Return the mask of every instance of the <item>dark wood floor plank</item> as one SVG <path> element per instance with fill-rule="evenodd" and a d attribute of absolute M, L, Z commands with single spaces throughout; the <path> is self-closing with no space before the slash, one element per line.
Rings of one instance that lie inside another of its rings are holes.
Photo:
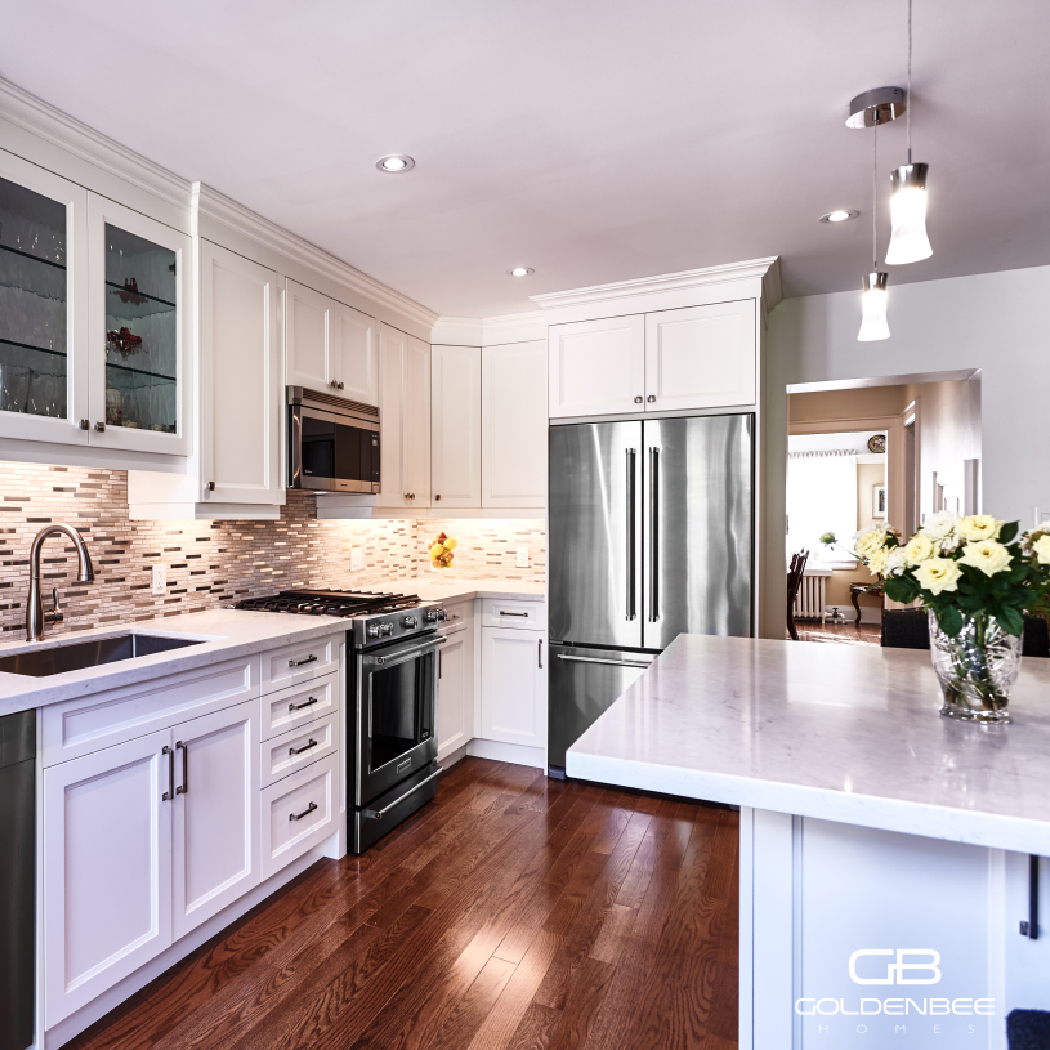
<path fill-rule="evenodd" d="M 577 1050 L 585 1044 L 599 1008 L 609 989 L 615 970 L 615 966 L 587 957 L 575 971 L 559 1021 L 552 1034 L 549 1045 L 550 1050 Z"/>
<path fill-rule="evenodd" d="M 511 1042 L 507 1045 L 507 1050 L 547 1050 L 554 1030 L 561 1017 L 560 1012 L 537 1004 L 531 1004 L 513 1035 Z M 487 1046 L 477 1047 L 472 1044 L 471 1050 L 488 1050 Z"/>

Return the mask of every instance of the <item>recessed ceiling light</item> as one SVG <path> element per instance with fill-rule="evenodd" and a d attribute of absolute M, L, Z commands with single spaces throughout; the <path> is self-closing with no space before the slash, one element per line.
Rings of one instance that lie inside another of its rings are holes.
<path fill-rule="evenodd" d="M 530 267 L 519 266 L 506 270 L 507 275 L 514 277 L 525 277 L 534 273 L 535 272 L 534 268 Z"/>
<path fill-rule="evenodd" d="M 857 218 L 860 214 L 860 210 L 848 210 L 838 209 L 827 213 L 821 216 L 819 220 L 822 223 L 837 223 L 850 220 Z"/>
<path fill-rule="evenodd" d="M 382 172 L 391 174 L 404 173 L 414 168 L 415 162 L 413 158 L 407 155 L 399 154 L 392 154 L 381 157 L 376 163 L 376 168 Z"/>

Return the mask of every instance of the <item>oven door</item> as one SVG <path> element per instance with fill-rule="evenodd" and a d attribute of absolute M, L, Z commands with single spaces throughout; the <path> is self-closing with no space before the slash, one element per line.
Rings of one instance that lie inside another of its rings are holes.
<path fill-rule="evenodd" d="M 363 806 L 418 770 L 434 761 L 437 756 L 436 721 L 437 677 L 437 651 L 446 639 L 431 635 L 422 641 L 414 637 L 408 643 L 357 654 L 357 671 L 356 782 L 353 786 L 355 806 Z"/>
<path fill-rule="evenodd" d="M 290 487 L 323 491 L 369 493 L 378 493 L 380 486 L 380 424 L 357 420 L 349 421 L 347 416 L 292 404 L 289 408 Z"/>

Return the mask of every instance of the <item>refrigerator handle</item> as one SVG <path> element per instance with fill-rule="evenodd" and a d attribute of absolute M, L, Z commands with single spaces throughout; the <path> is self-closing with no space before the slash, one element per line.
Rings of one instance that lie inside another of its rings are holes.
<path fill-rule="evenodd" d="M 659 580 L 658 576 L 659 556 L 659 522 L 658 515 L 659 493 L 659 447 L 650 447 L 649 452 L 650 496 L 649 519 L 649 589 L 648 618 L 651 623 L 659 620 Z"/>
<path fill-rule="evenodd" d="M 627 586 L 626 619 L 632 622 L 636 617 L 636 496 L 635 490 L 636 468 L 636 450 L 629 447 L 626 451 L 626 510 L 627 518 L 626 539 L 627 553 L 626 562 Z"/>

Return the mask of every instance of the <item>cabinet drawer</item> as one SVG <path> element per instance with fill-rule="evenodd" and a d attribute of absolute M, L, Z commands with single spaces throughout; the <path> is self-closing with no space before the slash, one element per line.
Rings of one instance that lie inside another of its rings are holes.
<path fill-rule="evenodd" d="M 497 627 L 533 630 L 542 630 L 546 628 L 546 617 L 545 602 L 539 601 L 483 599 L 482 606 L 482 625 L 488 627 Z"/>
<path fill-rule="evenodd" d="M 267 787 L 261 792 L 262 812 L 262 876 L 267 878 L 336 831 L 339 809 L 337 789 L 339 779 L 336 753 Z"/>
<path fill-rule="evenodd" d="M 325 716 L 341 706 L 340 678 L 338 673 L 332 673 L 302 685 L 261 696 L 261 739 L 265 741 L 284 733 L 295 730 L 320 717 Z"/>
<path fill-rule="evenodd" d="M 166 728 L 171 725 L 249 700 L 259 695 L 258 657 L 247 657 L 153 680 L 44 708 L 42 720 L 42 762 L 46 767 Z"/>
<path fill-rule="evenodd" d="M 263 654 L 261 670 L 261 686 L 263 694 L 277 689 L 304 683 L 338 669 L 346 637 L 345 630 L 308 642 L 285 646 Z"/>
<path fill-rule="evenodd" d="M 265 788 L 292 773 L 313 763 L 339 749 L 339 735 L 340 721 L 338 711 L 333 711 L 326 716 L 274 739 L 261 743 L 260 786 Z"/>

